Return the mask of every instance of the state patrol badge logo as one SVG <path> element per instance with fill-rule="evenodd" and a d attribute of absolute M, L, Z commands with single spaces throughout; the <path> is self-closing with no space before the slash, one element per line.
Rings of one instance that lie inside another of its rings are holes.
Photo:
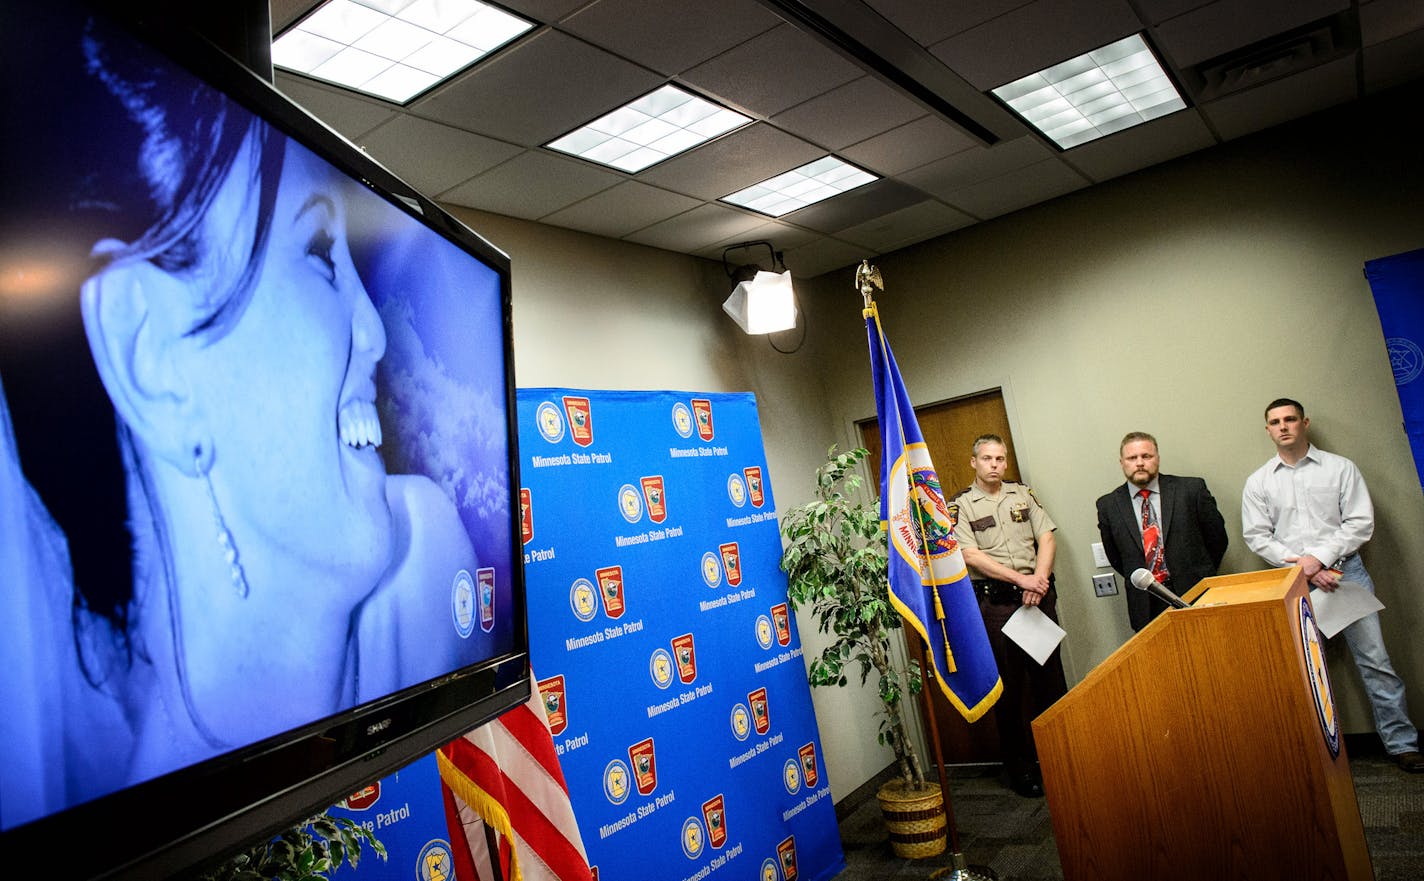
<path fill-rule="evenodd" d="M 372 807 L 379 801 L 381 788 L 379 780 L 347 796 L 341 803 L 348 810 L 366 810 Z"/>
<path fill-rule="evenodd" d="M 659 475 L 642 477 L 640 480 L 643 496 L 646 502 L 649 519 L 655 523 L 661 523 L 666 520 L 667 512 L 663 477 Z"/>
<path fill-rule="evenodd" d="M 745 705 L 737 702 L 732 709 L 730 716 L 731 729 L 737 740 L 744 741 L 748 738 L 751 730 L 751 724 L 750 713 Z"/>
<path fill-rule="evenodd" d="M 963 571 L 962 558 L 953 535 L 954 523 L 942 493 L 940 483 L 924 443 L 914 443 L 906 446 L 903 454 L 891 465 L 886 484 L 889 488 L 887 523 L 891 547 L 904 561 L 919 572 L 923 584 L 950 584 Z"/>
<path fill-rule="evenodd" d="M 704 581 L 709 588 L 717 588 L 721 582 L 721 567 L 717 555 L 711 552 L 707 552 L 703 556 L 701 562 L 701 573 Z"/>
<path fill-rule="evenodd" d="M 453 578 L 451 598 L 451 611 L 456 632 L 462 638 L 467 638 L 473 632 L 475 615 L 475 586 L 469 572 L 461 568 Z"/>
<path fill-rule="evenodd" d="M 799 876 L 796 848 L 794 836 L 789 836 L 777 845 L 777 851 L 782 873 L 782 881 L 795 881 Z"/>
<path fill-rule="evenodd" d="M 750 499 L 754 507 L 763 507 L 764 499 L 761 468 L 757 466 L 751 466 L 743 469 L 743 473 L 747 484 Z"/>
<path fill-rule="evenodd" d="M 549 678 L 538 680 L 537 686 L 545 711 L 551 734 L 558 735 L 567 729 L 568 718 L 564 676 L 560 674 Z"/>
<path fill-rule="evenodd" d="M 1336 710 L 1330 685 L 1326 661 L 1319 633 L 1307 595 L 1300 598 L 1299 623 L 1305 662 L 1309 676 L 1312 695 L 1324 737 L 1332 758 L 1338 758 L 1340 747 L 1339 717 Z"/>
<path fill-rule="evenodd" d="M 1424 372 L 1424 351 L 1412 340 L 1402 337 L 1386 338 L 1387 351 L 1395 381 L 1397 386 L 1403 386 L 1412 382 Z"/>
<path fill-rule="evenodd" d="M 789 623 L 789 609 L 787 604 L 781 603 L 772 607 L 771 611 L 775 628 L 777 643 L 783 647 L 789 645 L 791 638 Z"/>
<path fill-rule="evenodd" d="M 726 842 L 727 838 L 724 795 L 720 793 L 702 804 L 702 813 L 708 834 L 708 843 L 714 848 L 721 848 Z"/>
<path fill-rule="evenodd" d="M 674 404 L 672 410 L 672 421 L 675 432 L 683 438 L 689 438 L 693 431 L 693 420 L 691 412 L 686 404 L 680 401 Z"/>
<path fill-rule="evenodd" d="M 526 545 L 531 542 L 534 535 L 531 491 L 527 488 L 520 488 L 520 510 L 522 543 Z"/>
<path fill-rule="evenodd" d="M 574 614 L 580 621 L 587 622 L 593 620 L 599 606 L 597 591 L 589 580 L 585 578 L 578 578 L 573 582 L 570 592 L 570 603 Z"/>
<path fill-rule="evenodd" d="M 698 858 L 704 849 L 704 834 L 700 820 L 696 817 L 689 817 L 684 823 L 681 830 L 681 840 L 683 852 L 687 858 L 694 860 Z"/>
<path fill-rule="evenodd" d="M 696 429 L 699 436 L 703 441 L 710 441 L 714 438 L 712 405 L 710 399 L 692 399 L 691 401 Z"/>
<path fill-rule="evenodd" d="M 643 500 L 640 491 L 630 484 L 625 484 L 620 487 L 618 495 L 619 509 L 625 520 L 630 523 L 637 523 L 643 516 Z"/>
<path fill-rule="evenodd" d="M 746 502 L 746 486 L 742 475 L 734 473 L 728 477 L 727 484 L 728 497 L 735 507 L 742 508 Z"/>
<path fill-rule="evenodd" d="M 673 662 L 670 654 L 666 649 L 656 648 L 650 656 L 649 667 L 650 675 L 655 685 L 662 690 L 668 688 L 673 679 Z"/>
<path fill-rule="evenodd" d="M 768 733 L 770 727 L 767 688 L 761 687 L 748 694 L 748 701 L 751 711 L 755 731 L 760 735 Z"/>
<path fill-rule="evenodd" d="M 625 610 L 624 581 L 621 565 L 609 566 L 595 570 L 595 579 L 600 588 L 599 594 L 607 617 L 614 619 L 621 617 Z"/>
<path fill-rule="evenodd" d="M 476 575 L 478 590 L 480 617 L 480 625 L 483 632 L 488 633 L 492 631 L 495 621 L 495 570 L 491 567 L 484 567 L 477 570 Z"/>
<path fill-rule="evenodd" d="M 800 767 L 797 759 L 792 758 L 788 758 L 783 766 L 783 783 L 788 793 L 794 795 L 801 789 L 801 780 Z"/>
<path fill-rule="evenodd" d="M 589 399 L 585 397 L 564 396 L 562 400 L 570 427 L 570 437 L 577 445 L 587 447 L 593 443 L 593 430 L 591 418 L 591 408 Z"/>
<path fill-rule="evenodd" d="M 621 759 L 614 759 L 607 764 L 603 776 L 603 785 L 605 796 L 614 805 L 622 804 L 627 799 L 631 791 L 631 782 L 628 767 Z"/>
<path fill-rule="evenodd" d="M 719 545 L 720 558 L 726 575 L 727 583 L 731 586 L 739 586 L 742 581 L 742 571 L 740 565 L 740 555 L 738 543 L 732 542 Z"/>
<path fill-rule="evenodd" d="M 450 881 L 455 878 L 452 852 L 448 843 L 440 839 L 433 839 L 423 846 L 417 857 L 417 878 L 421 881 Z"/>
<path fill-rule="evenodd" d="M 756 620 L 755 629 L 757 642 L 762 649 L 766 650 L 770 648 L 774 640 L 773 629 L 771 619 L 766 615 L 759 615 Z"/>
<path fill-rule="evenodd" d="M 544 401 L 536 409 L 536 425 L 541 436 L 549 443 L 557 443 L 562 440 L 565 430 L 564 418 L 559 408 L 553 403 L 549 401 Z"/>
<path fill-rule="evenodd" d="M 679 680 L 684 684 L 691 684 L 697 678 L 697 668 L 693 634 L 689 633 L 676 637 L 672 641 L 673 655 L 676 662 Z"/>
<path fill-rule="evenodd" d="M 590 881 L 599 881 L 599 867 L 595 865 L 590 867 Z"/>
<path fill-rule="evenodd" d="M 632 745 L 628 749 L 629 761 L 632 766 L 637 790 L 640 795 L 647 796 L 655 790 L 657 785 L 657 771 L 655 755 L 654 742 L 651 737 Z"/>
<path fill-rule="evenodd" d="M 760 870 L 759 881 L 780 881 L 777 865 L 775 860 L 768 858 L 763 862 Z"/>
<path fill-rule="evenodd" d="M 815 788 L 818 782 L 818 773 L 814 741 L 801 746 L 798 750 L 798 756 L 800 760 L 802 776 L 808 788 Z"/>

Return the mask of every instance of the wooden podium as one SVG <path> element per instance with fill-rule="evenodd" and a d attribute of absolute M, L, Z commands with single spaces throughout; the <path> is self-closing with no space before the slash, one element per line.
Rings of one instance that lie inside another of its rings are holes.
<path fill-rule="evenodd" d="M 1194 607 L 1162 613 L 1032 723 L 1065 881 L 1139 881 L 1169 879 L 1374 879 L 1364 831 L 1302 570 L 1294 567 L 1205 579 L 1184 597 Z"/>

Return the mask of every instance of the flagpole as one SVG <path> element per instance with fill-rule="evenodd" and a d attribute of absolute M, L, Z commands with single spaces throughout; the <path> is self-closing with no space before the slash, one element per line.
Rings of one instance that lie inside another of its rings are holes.
<path fill-rule="evenodd" d="M 997 873 L 985 866 L 970 866 L 960 847 L 958 830 L 933 705 L 932 685 L 936 688 L 934 666 L 928 660 L 929 647 L 925 639 L 917 633 L 914 642 L 918 645 L 921 674 L 921 713 L 932 747 L 946 820 L 947 841 L 952 865 L 928 876 L 932 879 L 946 878 L 950 881 L 997 881 Z M 873 299 L 875 290 L 884 290 L 882 277 L 877 267 L 872 266 L 866 258 L 856 271 L 856 286 L 863 297 L 863 308 L 867 312 L 874 310 L 877 333 L 881 330 L 878 315 Z M 930 566 L 930 577 L 937 607 L 940 601 L 937 582 L 931 562 L 926 552 L 925 565 Z M 916 516 L 916 522 L 920 530 L 921 549 L 927 549 L 928 545 L 922 521 Z M 907 467 L 906 473 L 912 505 L 914 498 L 913 471 Z M 901 436 L 901 449 L 905 445 Z M 946 638 L 946 653 L 949 648 Z"/>

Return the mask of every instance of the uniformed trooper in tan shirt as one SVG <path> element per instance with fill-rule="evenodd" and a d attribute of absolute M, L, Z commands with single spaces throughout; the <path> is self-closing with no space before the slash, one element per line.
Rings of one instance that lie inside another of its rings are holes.
<path fill-rule="evenodd" d="M 1002 633 L 1003 624 L 1022 606 L 1035 606 L 1056 621 L 1056 595 L 1052 573 L 1056 547 L 1054 533 L 1056 526 L 1028 486 L 1003 480 L 1008 455 L 1001 437 L 984 434 L 975 441 L 971 462 L 977 476 L 972 484 L 949 500 L 950 512 L 956 518 L 955 536 L 969 569 L 1004 688 L 995 710 L 1003 760 L 1010 787 L 1026 797 L 1043 795 L 1030 722 L 1066 691 L 1060 655 L 1056 650 L 1042 667 Z"/>

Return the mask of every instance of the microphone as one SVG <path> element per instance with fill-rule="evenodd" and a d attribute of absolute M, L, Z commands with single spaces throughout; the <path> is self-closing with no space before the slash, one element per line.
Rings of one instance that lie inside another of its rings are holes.
<path fill-rule="evenodd" d="M 1181 609 L 1189 608 L 1189 605 L 1174 593 L 1155 579 L 1150 571 L 1144 568 L 1138 568 L 1131 575 L 1129 580 L 1134 587 L 1147 592 L 1162 600 L 1170 607 Z"/>

